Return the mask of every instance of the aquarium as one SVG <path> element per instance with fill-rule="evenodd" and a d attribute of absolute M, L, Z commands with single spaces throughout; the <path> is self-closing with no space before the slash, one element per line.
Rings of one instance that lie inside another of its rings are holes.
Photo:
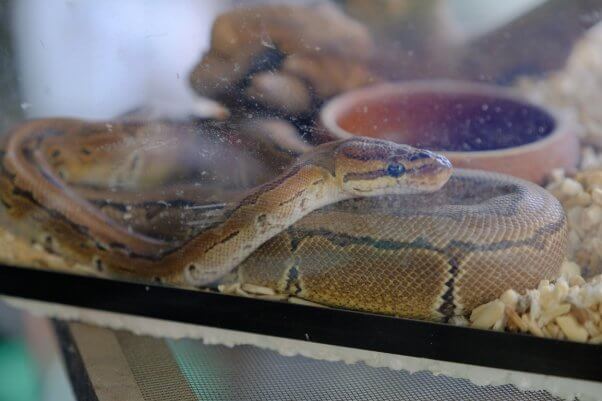
<path fill-rule="evenodd" d="M 510 385 L 568 399 L 594 399 L 602 378 L 595 366 L 602 341 L 602 40 L 602 1 L 523 0 L 502 2 L 465 0 L 299 1 L 128 1 L 7 0 L 0 4 L 0 132 L 0 292 L 9 303 L 62 321 L 70 320 L 170 339 L 145 347 L 170 352 L 190 384 L 199 378 L 186 358 L 195 352 L 208 352 L 207 361 L 226 366 L 235 359 L 192 340 L 231 346 L 243 344 L 294 354 L 412 372 L 444 373 L 480 385 Z M 61 342 L 75 341 L 83 356 L 94 350 L 92 329 L 56 323 Z M 116 334 L 133 370 L 136 341 L 124 334 Z M 468 356 L 456 349 L 472 345 L 488 354 Z M 240 355 L 255 354 L 256 349 L 243 347 Z"/>

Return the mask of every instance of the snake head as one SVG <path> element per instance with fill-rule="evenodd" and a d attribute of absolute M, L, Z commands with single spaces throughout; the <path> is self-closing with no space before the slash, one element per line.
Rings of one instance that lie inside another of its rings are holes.
<path fill-rule="evenodd" d="M 445 157 L 433 152 L 387 141 L 370 138 L 357 137 L 339 142 L 335 152 L 335 172 L 337 180 L 344 194 L 350 197 L 363 196 L 376 196 L 386 194 L 409 194 L 436 191 L 444 185 L 452 174 L 452 165 Z"/>

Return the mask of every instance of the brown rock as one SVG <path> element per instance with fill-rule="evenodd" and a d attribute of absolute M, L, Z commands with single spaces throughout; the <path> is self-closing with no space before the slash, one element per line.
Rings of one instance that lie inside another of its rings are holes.
<path fill-rule="evenodd" d="M 198 94 L 216 99 L 235 110 L 258 110 L 264 112 L 276 111 L 279 116 L 310 116 L 325 99 L 346 90 L 375 81 L 367 66 L 373 47 L 372 39 L 367 29 L 361 24 L 350 18 L 329 2 L 310 6 L 288 5 L 265 5 L 236 8 L 218 17 L 213 25 L 210 49 L 191 73 L 190 80 L 192 87 Z"/>
<path fill-rule="evenodd" d="M 286 74 L 278 73 L 264 72 L 253 76 L 250 86 L 246 89 L 246 95 L 252 100 L 272 109 L 276 109 L 287 114 L 300 114 L 310 112 L 312 99 L 307 86 L 297 77 Z"/>

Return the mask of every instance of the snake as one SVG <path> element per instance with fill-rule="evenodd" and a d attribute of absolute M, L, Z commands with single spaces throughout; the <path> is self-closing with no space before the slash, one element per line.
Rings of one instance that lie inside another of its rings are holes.
<path fill-rule="evenodd" d="M 51 253 L 89 265 L 103 273 L 129 278 L 160 281 L 164 284 L 206 288 L 227 277 L 327 306 L 413 318 L 446 321 L 496 297 L 509 288 L 521 291 L 558 276 L 567 243 L 567 219 L 559 202 L 543 188 L 515 177 L 482 171 L 453 169 L 448 159 L 435 152 L 373 138 L 357 137 L 310 146 L 294 152 L 283 149 L 288 165 L 268 168 L 270 174 L 234 195 L 221 188 L 227 202 L 218 203 L 194 181 L 200 177 L 172 171 L 188 159 L 179 154 L 193 147 L 187 142 L 170 153 L 163 141 L 199 137 L 198 130 L 173 123 L 89 122 L 71 119 L 43 119 L 26 122 L 10 131 L 4 142 L 0 174 L 1 223 L 17 234 L 28 235 Z M 238 167 L 231 158 L 220 165 L 223 176 L 234 176 Z M 191 229 L 185 224 L 200 216 L 205 223 Z M 155 154 L 151 132 L 162 138 Z M 225 148 L 232 149 L 233 143 L 219 137 Z M 135 153 L 141 144 L 150 144 L 143 153 Z M 115 164 L 117 155 L 127 162 Z M 144 157 L 155 161 L 144 165 Z M 266 163 L 276 158 L 260 158 Z"/>

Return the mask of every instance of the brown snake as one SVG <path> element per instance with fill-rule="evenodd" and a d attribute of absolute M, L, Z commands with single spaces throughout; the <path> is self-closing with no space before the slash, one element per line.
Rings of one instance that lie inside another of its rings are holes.
<path fill-rule="evenodd" d="M 206 215 L 207 195 L 196 185 L 157 186 L 153 183 L 172 181 L 171 170 L 186 162 L 180 146 L 170 155 L 169 148 L 160 147 L 160 156 L 151 150 L 140 156 L 134 150 L 148 138 L 148 125 L 132 122 L 105 124 L 56 119 L 29 122 L 13 130 L 7 139 L 0 178 L 0 197 L 10 229 L 38 240 L 50 251 L 106 271 L 137 277 L 152 277 L 174 284 L 208 285 L 235 270 L 239 280 L 326 305 L 395 315 L 439 320 L 466 313 L 479 304 L 497 297 L 507 288 L 520 290 L 535 286 L 540 280 L 553 278 L 558 272 L 566 244 L 566 218 L 558 201 L 540 187 L 512 177 L 468 170 L 452 172 L 450 162 L 435 153 L 375 139 L 357 138 L 324 144 L 305 152 L 282 173 L 253 188 L 219 213 L 217 218 L 199 229 L 175 233 L 174 215 L 180 222 Z M 114 162 L 117 153 L 129 160 L 123 173 Z M 140 157 L 168 161 L 141 166 Z M 141 171 L 152 178 L 147 183 L 140 181 Z M 176 138 L 173 126 L 165 126 L 172 134 L 161 138 Z"/>

